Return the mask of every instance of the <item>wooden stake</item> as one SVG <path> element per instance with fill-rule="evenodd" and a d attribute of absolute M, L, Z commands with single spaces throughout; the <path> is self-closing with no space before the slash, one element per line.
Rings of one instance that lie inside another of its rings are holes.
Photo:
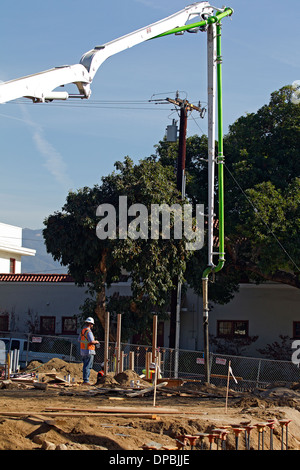
<path fill-rule="evenodd" d="M 152 347 L 152 362 L 155 362 L 156 360 L 157 342 L 157 315 L 153 315 L 153 330 Z"/>
<path fill-rule="evenodd" d="M 108 363 L 109 339 L 109 326 L 110 316 L 109 312 L 106 312 L 105 315 L 105 334 L 104 353 L 104 375 L 108 375 L 107 374 L 109 370 Z"/>
<path fill-rule="evenodd" d="M 124 351 L 121 351 L 120 354 L 120 360 L 119 371 L 120 373 L 124 371 L 124 365 L 125 355 Z"/>
<path fill-rule="evenodd" d="M 10 379 L 10 355 L 8 352 L 7 357 L 7 379 Z"/>
<path fill-rule="evenodd" d="M 226 395 L 225 412 L 226 414 L 227 412 L 228 398 L 229 386 L 230 372 L 230 368 L 231 362 L 229 359 L 228 368 L 227 382 Z"/>
<path fill-rule="evenodd" d="M 130 370 L 134 370 L 134 351 L 130 351 L 129 354 L 129 368 Z"/>
<path fill-rule="evenodd" d="M 120 363 L 121 359 L 121 314 L 118 314 L 117 317 L 117 343 L 116 348 L 117 352 L 116 357 L 116 374 L 120 373 L 121 371 Z"/>
<path fill-rule="evenodd" d="M 146 378 L 149 379 L 150 377 L 149 371 L 150 365 L 152 354 L 151 352 L 146 352 L 146 362 L 145 366 L 146 372 Z"/>

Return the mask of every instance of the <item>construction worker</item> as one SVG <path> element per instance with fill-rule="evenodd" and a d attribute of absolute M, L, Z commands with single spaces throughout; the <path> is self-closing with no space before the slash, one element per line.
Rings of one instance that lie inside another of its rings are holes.
<path fill-rule="evenodd" d="M 81 332 L 80 337 L 80 352 L 82 357 L 83 363 L 83 383 L 89 384 L 89 379 L 91 370 L 93 366 L 94 359 L 95 353 L 95 345 L 100 343 L 95 339 L 92 330 L 94 324 L 94 320 L 92 317 L 88 317 L 85 321 L 85 325 Z"/>

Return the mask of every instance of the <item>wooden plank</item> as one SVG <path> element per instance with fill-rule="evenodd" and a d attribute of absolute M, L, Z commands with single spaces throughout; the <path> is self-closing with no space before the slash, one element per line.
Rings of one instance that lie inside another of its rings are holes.
<path fill-rule="evenodd" d="M 33 378 L 10 378 L 11 381 L 15 383 L 19 383 L 30 384 L 34 383 L 35 379 Z"/>
<path fill-rule="evenodd" d="M 115 407 L 103 406 L 104 407 L 90 408 L 78 408 L 56 407 L 48 407 L 44 410 L 47 412 L 54 411 L 81 412 L 92 413 L 141 413 L 147 413 L 151 414 L 152 413 L 156 414 L 158 413 L 162 414 L 177 413 L 180 411 L 176 408 L 165 408 L 157 406 L 155 407 L 132 407 L 120 406 Z"/>
<path fill-rule="evenodd" d="M 127 397 L 134 397 L 142 395 L 151 391 L 154 391 L 155 386 L 151 386 L 151 387 L 146 388 L 135 392 L 129 393 L 126 394 Z M 158 385 L 156 385 L 156 389 L 159 389 L 165 387 L 167 384 L 167 382 L 163 382 Z"/>
<path fill-rule="evenodd" d="M 186 381 L 182 379 L 168 378 L 158 378 L 157 380 L 157 384 L 160 384 L 165 382 L 167 383 L 166 387 L 171 388 L 177 388 L 182 386 L 185 382 Z M 144 379 L 146 378 L 142 379 L 147 382 L 152 383 L 152 380 L 150 379 Z"/>
<path fill-rule="evenodd" d="M 107 413 L 103 412 L 96 413 L 72 412 L 36 412 L 32 411 L 16 412 L 4 412 L 0 411 L 0 416 L 9 417 L 27 417 L 29 416 L 34 417 L 38 417 L 39 419 L 43 419 L 50 416 L 56 418 L 54 417 L 75 418 L 81 417 L 96 418 L 102 418 Z M 139 412 L 131 413 L 124 413 L 118 412 L 116 413 L 110 413 L 109 416 L 130 417 L 138 417 L 146 419 L 160 420 L 156 413 L 143 413 Z M 173 414 L 177 416 L 178 412 L 175 412 Z"/>

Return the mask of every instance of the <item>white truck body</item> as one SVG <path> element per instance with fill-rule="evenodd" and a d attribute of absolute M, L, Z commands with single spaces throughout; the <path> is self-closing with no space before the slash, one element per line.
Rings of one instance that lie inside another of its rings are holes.
<path fill-rule="evenodd" d="M 60 354 L 48 352 L 44 352 L 34 351 L 31 350 L 31 345 L 35 343 L 30 342 L 28 348 L 28 340 L 20 338 L 10 338 L 0 337 L 0 365 L 5 363 L 7 354 L 10 350 L 11 351 L 19 350 L 19 364 L 21 368 L 25 367 L 27 365 L 32 361 L 38 361 L 42 363 L 45 363 L 54 358 L 58 358 L 67 361 L 76 359 L 67 354 Z M 5 351 L 3 351 L 3 342 L 5 345 Z"/>

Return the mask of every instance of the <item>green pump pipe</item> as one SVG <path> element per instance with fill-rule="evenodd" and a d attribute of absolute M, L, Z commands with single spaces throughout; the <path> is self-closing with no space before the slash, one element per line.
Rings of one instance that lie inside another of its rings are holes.
<path fill-rule="evenodd" d="M 219 263 L 214 269 L 215 273 L 219 271 L 223 268 L 225 262 L 224 243 L 224 165 L 223 142 L 223 117 L 222 94 L 222 67 L 221 44 L 221 24 L 217 24 L 217 40 L 217 78 L 218 100 L 218 156 L 217 160 L 218 166 L 219 198 Z"/>
<path fill-rule="evenodd" d="M 208 277 L 210 273 L 220 271 L 223 267 L 225 262 L 224 243 L 224 169 L 223 140 L 223 118 L 222 95 L 222 67 L 221 44 L 221 23 L 218 21 L 216 28 L 217 80 L 218 112 L 218 155 L 217 159 L 218 169 L 218 176 L 219 216 L 219 260 L 217 266 L 208 266 L 204 271 L 202 276 L 203 298 L 203 321 L 204 343 L 204 355 L 205 377 L 205 382 L 210 383 L 210 371 L 209 348 L 209 338 L 208 315 L 209 311 L 208 302 Z"/>
<path fill-rule="evenodd" d="M 221 44 L 221 25 L 219 22 L 216 27 L 217 39 L 216 37 L 217 51 L 217 84 L 218 106 L 218 155 L 217 159 L 218 167 L 218 182 L 219 186 L 218 190 L 219 198 L 219 261 L 217 266 L 213 267 L 209 266 L 203 271 L 202 279 L 206 279 L 212 271 L 217 272 L 223 268 L 225 262 L 224 243 L 224 172 L 223 135 L 223 117 L 222 94 L 222 67 Z"/>
<path fill-rule="evenodd" d="M 165 36 L 182 32 L 193 29 L 199 27 L 201 27 L 215 23 L 218 23 L 222 19 L 233 14 L 233 9 L 228 7 L 226 8 L 225 8 L 223 12 L 217 12 L 216 15 L 208 17 L 207 20 L 203 20 L 200 22 L 198 22 L 180 27 L 178 27 L 163 33 L 159 35 L 154 37 L 153 39 Z"/>

